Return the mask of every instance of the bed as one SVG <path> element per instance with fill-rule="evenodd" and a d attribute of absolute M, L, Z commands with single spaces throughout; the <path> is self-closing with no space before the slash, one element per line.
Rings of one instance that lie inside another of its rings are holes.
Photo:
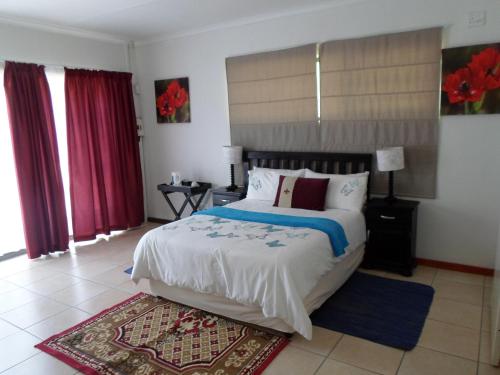
<path fill-rule="evenodd" d="M 149 279 L 152 293 L 170 300 L 243 322 L 285 333 L 297 332 L 310 340 L 312 336 L 312 326 L 309 315 L 323 304 L 350 276 L 362 261 L 366 236 L 364 213 L 338 209 L 315 211 L 292 208 L 274 207 L 273 202 L 245 199 L 225 206 L 230 213 L 239 212 L 249 216 L 291 217 L 314 222 L 324 220 L 340 224 L 347 240 L 343 253 L 331 252 L 334 245 L 331 234 L 309 227 L 260 223 L 235 217 L 202 213 L 168 224 L 148 232 L 140 241 L 135 252 L 132 278 L 135 282 L 142 278 Z M 371 171 L 371 154 L 262 152 L 250 151 L 244 153 L 244 176 L 255 166 L 277 169 L 297 169 L 308 168 L 316 172 L 346 174 Z"/>

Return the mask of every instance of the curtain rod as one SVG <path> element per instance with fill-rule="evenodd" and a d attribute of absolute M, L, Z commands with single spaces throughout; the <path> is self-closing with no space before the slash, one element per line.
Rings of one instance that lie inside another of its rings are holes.
<path fill-rule="evenodd" d="M 77 66 L 71 66 L 58 64 L 42 63 L 44 62 L 23 61 L 11 59 L 7 59 L 3 57 L 0 56 L 0 65 L 3 67 L 6 61 L 10 61 L 22 63 L 34 64 L 38 65 L 42 65 L 49 69 L 53 69 L 64 70 L 64 68 L 74 69 L 97 70 L 107 70 L 104 68 L 89 67 Z M 123 70 L 113 69 L 109 69 L 110 71 L 123 72 L 127 72 L 129 71 Z"/>

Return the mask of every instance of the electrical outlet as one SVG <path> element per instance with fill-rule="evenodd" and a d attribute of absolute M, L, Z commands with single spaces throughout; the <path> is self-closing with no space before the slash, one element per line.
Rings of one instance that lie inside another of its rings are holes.
<path fill-rule="evenodd" d="M 487 21 L 487 16 L 486 11 L 472 11 L 468 13 L 467 22 L 469 28 L 474 27 L 478 27 L 485 26 Z"/>

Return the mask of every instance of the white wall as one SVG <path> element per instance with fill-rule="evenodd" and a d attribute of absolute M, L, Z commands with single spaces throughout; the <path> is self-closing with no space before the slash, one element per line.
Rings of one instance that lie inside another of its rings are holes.
<path fill-rule="evenodd" d="M 228 173 L 222 162 L 221 146 L 230 142 L 225 65 L 225 57 L 290 47 L 310 43 L 431 27 L 440 25 L 445 26 L 444 47 L 500 41 L 500 2 L 493 0 L 400 0 L 354 1 L 350 4 L 314 12 L 278 18 L 257 23 L 217 30 L 151 44 L 141 44 L 136 47 L 143 117 L 145 126 L 146 167 L 149 216 L 169 218 L 169 211 L 156 185 L 167 180 L 172 171 L 180 171 L 184 177 L 213 182 L 220 185 L 228 183 Z M 493 268 L 498 224 L 500 176 L 497 169 L 500 162 L 500 115 L 489 116 L 445 117 L 441 120 L 437 200 L 422 200 L 418 228 L 418 257 L 447 261 Z M 191 124 L 156 125 L 154 101 L 154 79 L 190 77 L 192 120 Z M 472 10 L 487 10 L 488 23 L 485 27 L 467 28 L 466 13 Z"/>
<path fill-rule="evenodd" d="M 0 59 L 43 64 L 111 70 L 128 71 L 128 62 L 126 44 L 122 42 L 115 42 L 62 34 L 9 24 L 0 23 Z"/>

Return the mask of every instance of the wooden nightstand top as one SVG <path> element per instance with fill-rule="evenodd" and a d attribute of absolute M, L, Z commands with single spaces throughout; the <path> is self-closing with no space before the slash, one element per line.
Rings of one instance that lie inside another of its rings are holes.
<path fill-rule="evenodd" d="M 242 198 L 246 196 L 246 188 L 242 187 L 238 187 L 235 191 L 229 191 L 224 187 L 219 187 L 212 190 L 212 194 L 217 195 L 222 195 L 236 197 Z"/>
<path fill-rule="evenodd" d="M 367 209 L 374 208 L 382 208 L 405 209 L 413 209 L 417 207 L 420 203 L 419 201 L 410 200 L 398 199 L 394 201 L 388 201 L 383 198 L 372 198 L 367 203 Z"/>

